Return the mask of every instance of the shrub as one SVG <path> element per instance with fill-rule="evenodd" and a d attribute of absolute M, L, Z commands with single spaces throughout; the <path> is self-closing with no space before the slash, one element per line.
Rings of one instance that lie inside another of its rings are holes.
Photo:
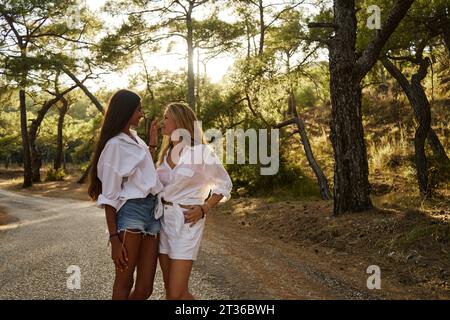
<path fill-rule="evenodd" d="M 279 170 L 277 174 L 273 175 L 260 175 L 260 165 L 240 164 L 227 165 L 226 168 L 233 182 L 233 191 L 243 188 L 251 195 L 256 196 L 285 196 L 292 198 L 303 199 L 321 196 L 318 188 L 317 181 L 307 177 L 299 167 L 281 158 Z"/>
<path fill-rule="evenodd" d="M 63 181 L 65 177 L 65 173 L 63 169 L 61 168 L 57 170 L 56 170 L 52 168 L 47 171 L 45 182 L 46 181 Z"/>

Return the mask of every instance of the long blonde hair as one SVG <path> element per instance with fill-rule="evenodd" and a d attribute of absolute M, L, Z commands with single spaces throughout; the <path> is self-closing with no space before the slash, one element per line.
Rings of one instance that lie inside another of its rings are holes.
<path fill-rule="evenodd" d="M 174 121 L 177 129 L 184 129 L 188 131 L 191 138 L 190 142 L 191 146 L 199 144 L 207 144 L 202 130 L 197 124 L 198 120 L 194 112 L 186 103 L 180 102 L 173 102 L 166 105 L 165 113 L 168 113 Z M 164 136 L 158 158 L 157 166 L 161 165 L 167 152 L 173 145 L 173 143 L 170 136 Z M 193 138 L 197 138 L 198 137 L 197 141 Z"/>

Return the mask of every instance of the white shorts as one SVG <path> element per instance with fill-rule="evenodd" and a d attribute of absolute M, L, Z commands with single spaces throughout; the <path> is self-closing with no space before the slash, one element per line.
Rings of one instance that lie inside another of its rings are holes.
<path fill-rule="evenodd" d="M 180 219 L 179 215 L 183 215 L 183 212 L 170 205 L 164 205 L 164 213 L 161 219 L 161 226 L 159 248 L 159 254 L 167 254 L 171 259 L 190 260 L 196 260 L 200 247 L 205 223 L 205 219 L 201 219 L 194 224 L 191 228 L 190 223 L 184 223 L 177 232 L 176 224 L 176 219 Z M 183 211 L 187 211 L 187 209 L 183 209 Z"/>

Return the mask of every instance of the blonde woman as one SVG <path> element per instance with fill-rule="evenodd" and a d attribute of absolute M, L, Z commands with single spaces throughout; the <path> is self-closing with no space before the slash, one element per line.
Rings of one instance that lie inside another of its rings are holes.
<path fill-rule="evenodd" d="M 163 185 L 163 191 L 160 195 L 159 210 L 163 210 L 163 217 L 161 221 L 161 227 L 159 251 L 159 259 L 166 291 L 166 298 L 172 300 L 189 300 L 194 299 L 188 288 L 189 279 L 193 263 L 197 258 L 207 215 L 216 204 L 229 199 L 232 186 L 231 179 L 221 163 L 210 147 L 205 144 L 203 134 L 197 124 L 197 119 L 192 109 L 183 103 L 171 103 L 166 108 L 163 121 L 162 130 L 164 137 L 158 162 L 157 173 L 160 180 Z"/>

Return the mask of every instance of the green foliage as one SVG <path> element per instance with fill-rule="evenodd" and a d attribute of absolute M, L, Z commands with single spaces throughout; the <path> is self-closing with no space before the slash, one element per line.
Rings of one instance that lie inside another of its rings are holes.
<path fill-rule="evenodd" d="M 22 148 L 21 144 L 20 123 L 20 118 L 18 113 L 12 108 L 8 111 L 9 107 L 4 107 L 5 111 L 0 112 L 0 161 L 11 161 L 18 162 L 20 158 Z"/>
<path fill-rule="evenodd" d="M 52 168 L 47 171 L 45 181 L 63 181 L 66 175 L 63 169 L 61 168 L 57 170 L 56 170 Z"/>
<path fill-rule="evenodd" d="M 447 0 L 418 0 L 413 3 L 405 18 L 401 22 L 389 39 L 383 51 L 391 53 L 405 50 L 414 52 L 414 51 L 422 40 L 426 39 L 431 40 L 430 35 L 434 33 L 433 28 L 439 28 L 438 22 L 443 16 L 448 15 L 448 10 L 446 14 L 448 4 Z M 362 50 L 376 34 L 377 30 L 372 30 L 366 27 L 367 19 L 369 15 L 366 10 L 369 5 L 377 5 L 381 10 L 381 23 L 387 18 L 387 14 L 392 7 L 393 2 L 389 0 L 362 0 L 357 4 L 362 10 L 358 10 L 357 17 L 358 22 L 357 43 L 358 52 Z"/>
<path fill-rule="evenodd" d="M 237 48 L 239 44 L 238 39 L 244 33 L 242 24 L 237 23 L 233 24 L 224 21 L 218 18 L 218 12 L 213 12 L 207 19 L 201 20 L 194 20 L 193 23 L 195 47 L 208 49 L 212 51 L 225 48 L 228 50 L 232 50 L 233 48 Z"/>
<path fill-rule="evenodd" d="M 319 197 L 320 193 L 316 182 L 304 174 L 303 170 L 286 159 L 281 159 L 278 173 L 274 175 L 261 175 L 260 171 L 261 167 L 258 165 L 245 164 L 245 165 L 234 164 L 225 166 L 233 182 L 234 191 L 244 188 L 251 196 L 273 196 L 275 190 L 284 196 L 300 199 L 305 199 L 313 197 Z"/>
<path fill-rule="evenodd" d="M 304 107 L 310 108 L 315 106 L 318 103 L 319 99 L 315 90 L 312 85 L 305 85 L 298 89 L 296 94 L 296 98 L 299 106 Z"/>
<path fill-rule="evenodd" d="M 306 40 L 306 31 L 302 23 L 305 19 L 305 18 L 302 12 L 294 10 L 289 10 L 280 15 L 280 25 L 270 29 L 267 38 L 266 46 L 268 51 L 280 51 L 291 56 L 297 51 L 300 46 L 305 45 L 302 49 L 306 52 L 308 46 Z"/>

